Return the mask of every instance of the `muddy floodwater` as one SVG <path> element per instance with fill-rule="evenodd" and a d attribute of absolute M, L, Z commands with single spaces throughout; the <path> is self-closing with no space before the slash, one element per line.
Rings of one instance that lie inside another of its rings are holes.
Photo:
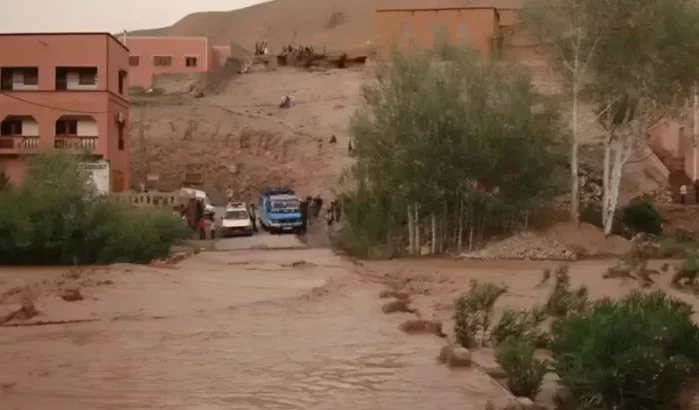
<path fill-rule="evenodd" d="M 0 328 L 0 408 L 37 410 L 126 409 L 272 409 L 401 410 L 409 409 L 456 410 L 482 409 L 487 399 L 501 392 L 488 377 L 476 369 L 449 370 L 434 360 L 443 340 L 435 336 L 406 335 L 396 328 L 408 314 L 383 315 L 378 295 L 383 286 L 357 272 L 360 267 L 325 250 L 238 250 L 200 253 L 170 269 L 127 265 L 91 270 L 0 268 L 0 285 L 5 293 L 4 306 L 19 302 L 8 289 L 19 287 L 32 298 L 42 315 L 32 319 L 44 325 Z M 66 302 L 56 295 L 67 285 L 79 286 L 84 300 Z M 64 324 L 44 324 L 61 320 Z"/>

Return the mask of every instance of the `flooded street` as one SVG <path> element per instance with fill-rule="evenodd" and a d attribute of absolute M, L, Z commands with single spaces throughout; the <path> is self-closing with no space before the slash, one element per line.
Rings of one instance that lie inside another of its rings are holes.
<path fill-rule="evenodd" d="M 408 336 L 396 328 L 408 315 L 382 315 L 379 294 L 382 286 L 357 272 L 360 268 L 326 250 L 301 249 L 297 250 L 243 250 L 200 253 L 170 269 L 126 265 L 80 273 L 54 269 L 25 270 L 20 276 L 17 269 L 0 268 L 0 284 L 3 290 L 22 284 L 31 293 L 41 314 L 36 321 L 95 320 L 85 323 L 0 328 L 0 408 L 5 409 L 341 409 L 482 409 L 486 400 L 500 391 L 491 380 L 476 369 L 451 370 L 436 363 L 435 357 L 443 341 L 435 336 Z M 67 303 L 54 292 L 66 283 L 80 283 L 84 300 Z M 8 296 L 3 304 L 17 303 Z"/>

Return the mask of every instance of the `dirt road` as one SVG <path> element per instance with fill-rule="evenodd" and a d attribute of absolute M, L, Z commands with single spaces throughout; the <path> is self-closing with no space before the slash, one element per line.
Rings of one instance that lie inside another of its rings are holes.
<path fill-rule="evenodd" d="M 88 323 L 0 328 L 0 405 L 1 409 L 92 409 L 344 409 L 359 410 L 423 408 L 437 409 L 481 409 L 488 397 L 499 391 L 492 382 L 476 370 L 450 370 L 437 364 L 434 358 L 442 340 L 434 336 L 407 336 L 397 329 L 403 314 L 383 316 L 378 296 L 381 286 L 356 273 L 359 267 L 332 254 L 329 250 L 300 249 L 296 250 L 244 250 L 202 253 L 180 263 L 175 270 L 126 265 L 94 270 L 40 269 L 0 269 L 0 289 L 5 293 L 0 306 L 16 303 L 23 292 L 30 294 L 42 314 L 32 320 L 95 320 Z M 67 286 L 79 286 L 85 300 L 67 303 L 56 295 Z"/>

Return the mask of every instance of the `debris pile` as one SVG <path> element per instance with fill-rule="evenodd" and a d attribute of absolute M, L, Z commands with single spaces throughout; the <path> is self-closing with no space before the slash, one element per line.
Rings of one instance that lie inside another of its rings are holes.
<path fill-rule="evenodd" d="M 555 260 L 572 261 L 577 259 L 577 255 L 557 241 L 553 239 L 536 234 L 532 232 L 522 232 L 501 241 L 488 244 L 482 249 L 473 252 L 462 254 L 461 257 L 465 259 L 487 260 L 494 259 L 513 259 L 536 260 Z"/>

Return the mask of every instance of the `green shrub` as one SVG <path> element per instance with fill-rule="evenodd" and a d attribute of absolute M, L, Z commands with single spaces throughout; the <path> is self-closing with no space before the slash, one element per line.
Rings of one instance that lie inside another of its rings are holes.
<path fill-rule="evenodd" d="M 0 191 L 8 190 L 11 186 L 11 182 L 9 177 L 6 173 L 1 167 L 0 170 Z"/>
<path fill-rule="evenodd" d="M 507 288 L 503 286 L 498 286 L 491 283 L 481 284 L 474 280 L 470 284 L 470 288 L 468 293 L 456 299 L 454 305 L 455 334 L 457 342 L 463 346 L 469 348 L 476 347 L 479 341 L 482 342 L 492 323 L 493 307 L 498 298 L 507 292 Z"/>
<path fill-rule="evenodd" d="M 699 328 L 693 323 L 691 307 L 683 302 L 671 298 L 660 291 L 649 293 L 635 291 L 620 301 L 604 299 L 595 302 L 585 311 L 556 321 L 552 327 L 552 339 L 553 367 L 564 385 L 570 388 L 573 395 L 583 408 L 628 410 L 668 408 L 677 395 L 687 377 L 694 372 L 699 361 Z"/>
<path fill-rule="evenodd" d="M 602 210 L 600 205 L 587 206 L 581 213 L 580 218 L 581 221 L 588 223 L 601 229 L 605 229 L 602 222 Z M 617 211 L 612 222 L 612 234 L 624 237 L 630 240 L 631 234 L 624 226 L 621 215 Z"/>
<path fill-rule="evenodd" d="M 677 286 L 688 285 L 692 285 L 696 284 L 696 280 L 699 275 L 699 254 L 696 252 L 689 252 L 685 259 L 676 270 L 672 278 L 672 284 Z"/>
<path fill-rule="evenodd" d="M 543 347 L 548 344 L 547 335 L 540 327 L 546 318 L 546 314 L 544 310 L 540 308 L 534 308 L 530 310 L 523 310 L 519 311 L 510 309 L 504 309 L 500 319 L 490 332 L 491 339 L 498 345 L 509 339 L 515 339 L 524 341 L 538 347 Z"/>
<path fill-rule="evenodd" d="M 656 235 L 660 235 L 662 232 L 662 219 L 656 208 L 648 201 L 635 200 L 623 209 L 623 224 L 635 232 L 642 232 Z"/>
<path fill-rule="evenodd" d="M 570 314 L 583 311 L 588 306 L 588 287 L 582 286 L 575 290 L 570 290 L 570 280 L 568 272 L 569 269 L 567 265 L 561 265 L 555 271 L 555 280 L 554 287 L 545 305 L 546 312 L 550 315 L 556 317 L 564 317 Z"/>
<path fill-rule="evenodd" d="M 533 399 L 540 390 L 544 377 L 548 370 L 548 366 L 546 362 L 535 358 L 535 347 L 527 341 L 514 338 L 511 338 L 498 345 L 496 352 L 496 360 L 503 370 L 507 377 L 507 387 L 510 392 L 518 397 L 528 397 Z"/>
<path fill-rule="evenodd" d="M 0 264 L 104 264 L 116 262 L 147 262 L 153 259 L 166 256 L 173 240 L 191 235 L 191 231 L 177 218 L 170 213 L 134 213 L 126 205 L 118 203 L 106 197 L 98 197 L 74 157 L 54 152 L 38 154 L 28 165 L 27 176 L 23 184 L 16 189 L 0 192 Z"/>

